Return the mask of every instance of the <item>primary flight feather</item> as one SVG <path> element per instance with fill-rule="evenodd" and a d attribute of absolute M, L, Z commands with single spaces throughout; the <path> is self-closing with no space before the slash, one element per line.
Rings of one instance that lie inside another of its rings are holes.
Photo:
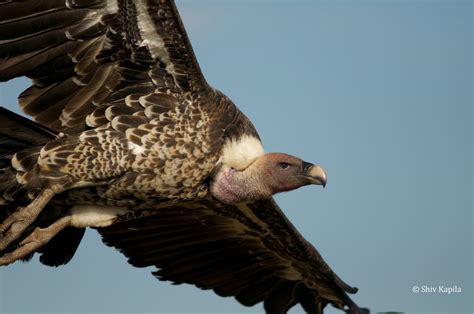
<path fill-rule="evenodd" d="M 346 295 L 357 291 L 341 280 L 329 267 L 314 248 L 294 228 L 273 200 L 272 195 L 311 184 L 325 185 L 327 180 L 324 170 L 320 167 L 284 153 L 265 153 L 260 139 L 252 123 L 224 94 L 209 86 L 202 75 L 174 2 L 170 0 L 41 0 L 0 1 L 0 79 L 4 81 L 19 76 L 28 76 L 34 84 L 19 96 L 20 107 L 37 122 L 29 120 L 1 108 L 0 114 L 0 266 L 26 259 L 39 252 L 42 264 L 53 266 L 65 264 L 72 258 L 87 227 L 97 228 L 106 244 L 117 248 L 137 267 L 155 266 L 159 269 L 153 273 L 158 279 L 193 284 L 204 289 L 212 289 L 220 296 L 233 296 L 247 307 L 263 301 L 266 313 L 284 313 L 298 303 L 309 313 L 321 313 L 328 303 L 355 314 L 364 312 Z"/>

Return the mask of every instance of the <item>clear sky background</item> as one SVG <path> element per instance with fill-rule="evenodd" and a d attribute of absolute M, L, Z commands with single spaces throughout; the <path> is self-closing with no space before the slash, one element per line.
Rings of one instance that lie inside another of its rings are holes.
<path fill-rule="evenodd" d="M 342 279 L 361 290 L 353 298 L 359 305 L 370 307 L 373 312 L 395 310 L 409 312 L 473 313 L 473 93 L 473 3 L 469 1 L 227 1 L 189 1 L 177 2 L 202 69 L 211 85 L 223 91 L 251 118 L 260 133 L 267 151 L 287 152 L 324 166 L 329 178 L 327 188 L 307 187 L 276 197 L 286 214 L 309 241 L 314 244 Z M 231 298 L 221 298 L 191 286 L 176 286 L 156 280 L 150 273 L 152 269 L 137 269 L 129 266 L 123 256 L 102 244 L 97 233 L 89 229 L 72 263 L 54 270 L 42 265 L 36 259 L 27 264 L 19 263 L 0 269 L 0 313 L 78 312 L 89 313 L 116 312 L 199 313 L 262 312 L 262 307 L 245 308 Z M 1 85 L 1 105 L 17 110 L 16 96 L 29 82 L 21 79 Z M 411 291 L 413 286 L 457 285 L 463 292 L 455 294 L 416 294 Z"/>

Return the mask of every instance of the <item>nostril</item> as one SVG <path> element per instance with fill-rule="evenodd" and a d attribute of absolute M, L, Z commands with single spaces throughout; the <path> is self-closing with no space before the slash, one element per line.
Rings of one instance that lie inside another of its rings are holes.
<path fill-rule="evenodd" d="M 304 161 L 303 162 L 303 170 L 305 173 L 308 172 L 311 167 L 315 165 Z"/>

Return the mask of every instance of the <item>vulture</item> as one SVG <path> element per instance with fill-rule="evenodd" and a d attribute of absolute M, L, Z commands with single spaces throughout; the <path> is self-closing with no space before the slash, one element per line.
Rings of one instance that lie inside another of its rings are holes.
<path fill-rule="evenodd" d="M 339 278 L 316 250 L 292 225 L 272 198 L 274 194 L 312 184 L 325 186 L 327 179 L 322 167 L 284 153 L 265 153 L 259 136 L 254 126 L 226 95 L 208 85 L 200 69 L 174 2 L 170 0 L 0 0 L 0 80 L 5 81 L 22 76 L 30 78 L 33 84 L 19 96 L 20 108 L 31 120 L 1 108 L 0 113 L 0 265 L 4 266 L 19 260 L 28 261 L 36 252 L 44 265 L 57 266 L 69 263 L 88 227 L 97 229 L 106 245 L 114 247 L 126 256 L 130 264 L 137 267 L 155 266 L 154 276 L 160 280 L 191 284 L 203 289 L 212 289 L 218 296 L 232 296 L 245 307 L 262 303 L 266 313 L 285 313 L 298 303 L 307 313 L 320 313 L 329 304 L 348 313 L 367 313 L 367 309 L 359 308 L 348 295 L 358 291 Z"/>

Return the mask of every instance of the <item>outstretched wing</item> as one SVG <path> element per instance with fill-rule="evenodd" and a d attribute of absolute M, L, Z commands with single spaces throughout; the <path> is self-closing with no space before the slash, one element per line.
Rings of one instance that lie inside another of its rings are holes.
<path fill-rule="evenodd" d="M 85 128 L 85 117 L 99 107 L 107 106 L 114 102 L 129 105 L 138 103 L 138 97 L 155 93 L 180 94 L 205 89 L 207 85 L 197 63 L 173 0 L 0 0 L 0 80 L 4 81 L 16 77 L 25 75 L 33 80 L 33 85 L 19 96 L 21 109 L 40 123 L 57 131 L 76 127 Z"/>
<path fill-rule="evenodd" d="M 129 258 L 129 263 L 137 267 L 157 266 L 158 270 L 153 273 L 158 279 L 171 281 L 175 283 L 189 283 L 203 289 L 213 289 L 219 296 L 234 296 L 242 305 L 251 306 L 263 301 L 266 313 L 284 313 L 296 304 L 300 304 L 308 313 L 320 313 L 328 303 L 352 313 L 363 313 L 346 293 L 354 293 L 358 290 L 347 285 L 332 271 L 312 245 L 305 240 L 291 224 L 273 200 L 265 200 L 249 204 L 235 206 L 209 201 L 204 201 L 183 207 L 166 208 L 154 211 L 152 216 L 117 223 L 109 227 L 98 229 L 107 245 L 115 247 Z"/>

